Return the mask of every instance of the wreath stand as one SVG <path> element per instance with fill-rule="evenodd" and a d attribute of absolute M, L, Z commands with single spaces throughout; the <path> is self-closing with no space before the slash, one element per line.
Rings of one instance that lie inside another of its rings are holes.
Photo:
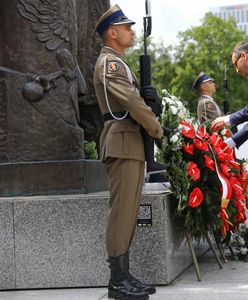
<path fill-rule="evenodd" d="M 192 241 L 192 237 L 190 233 L 189 232 L 185 232 L 185 236 L 191 253 L 194 265 L 194 266 L 198 281 L 202 281 L 200 271 L 197 259 L 195 252 L 193 248 Z M 224 268 L 223 267 L 218 254 L 208 233 L 206 235 L 206 239 L 212 251 L 220 269 Z M 227 261 L 224 255 L 223 249 L 222 249 L 220 244 L 216 242 L 218 249 L 222 258 L 224 262 L 228 262 Z"/>

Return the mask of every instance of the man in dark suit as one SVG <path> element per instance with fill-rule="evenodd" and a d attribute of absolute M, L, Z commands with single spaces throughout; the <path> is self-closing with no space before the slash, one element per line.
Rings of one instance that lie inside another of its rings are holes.
<path fill-rule="evenodd" d="M 237 73 L 245 77 L 248 77 L 248 41 L 244 41 L 237 44 L 232 51 L 232 55 L 231 59 L 233 64 L 236 69 Z M 212 123 L 211 130 L 213 131 L 217 131 L 229 125 L 233 126 L 241 124 L 248 121 L 248 105 L 241 110 L 230 115 L 225 116 L 216 118 Z M 248 123 L 243 128 L 225 141 L 230 147 L 238 147 L 244 143 L 248 138 Z"/>

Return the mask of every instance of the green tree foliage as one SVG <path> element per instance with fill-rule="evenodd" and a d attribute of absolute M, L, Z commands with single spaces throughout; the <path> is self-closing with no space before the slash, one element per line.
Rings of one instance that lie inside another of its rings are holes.
<path fill-rule="evenodd" d="M 85 158 L 88 159 L 96 160 L 98 159 L 98 155 L 96 147 L 96 143 L 94 141 L 88 142 L 89 141 L 84 141 L 84 146 Z"/>
<path fill-rule="evenodd" d="M 228 97 L 231 110 L 235 110 L 244 106 L 247 102 L 247 83 L 245 79 L 237 75 L 235 70 L 231 63 L 230 55 L 236 43 L 247 38 L 245 34 L 237 29 L 235 21 L 232 17 L 227 22 L 209 13 L 204 16 L 202 26 L 193 27 L 183 32 L 179 33 L 179 44 L 175 50 L 175 69 L 176 75 L 171 82 L 175 94 L 183 99 L 188 100 L 188 107 L 192 113 L 196 113 L 197 100 L 198 96 L 196 92 L 191 90 L 194 81 L 198 74 L 202 71 L 215 78 L 217 92 L 214 97 L 221 107 L 224 99 L 224 68 L 227 67 L 228 85 Z"/>

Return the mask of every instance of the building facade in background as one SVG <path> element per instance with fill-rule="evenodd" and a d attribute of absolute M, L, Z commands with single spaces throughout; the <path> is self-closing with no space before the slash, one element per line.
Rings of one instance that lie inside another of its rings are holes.
<path fill-rule="evenodd" d="M 237 22 L 237 26 L 239 30 L 244 31 L 247 35 L 248 33 L 248 4 L 244 4 L 240 5 L 226 6 L 210 8 L 210 12 L 214 15 L 222 19 L 227 20 L 231 17 L 233 17 L 235 18 Z"/>

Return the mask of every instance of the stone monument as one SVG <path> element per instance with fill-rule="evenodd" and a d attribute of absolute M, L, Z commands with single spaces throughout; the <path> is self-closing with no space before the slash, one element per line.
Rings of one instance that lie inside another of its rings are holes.
<path fill-rule="evenodd" d="M 97 1 L 97 4 L 93 5 L 91 0 L 77 0 L 78 41 L 78 51 L 77 56 L 79 65 L 83 66 L 82 71 L 86 82 L 88 93 L 84 96 L 79 96 L 80 120 L 80 125 L 83 126 L 85 139 L 88 141 L 94 140 L 98 142 L 101 130 L 103 126 L 102 119 L 94 89 L 92 78 L 93 78 L 94 66 L 101 48 L 102 39 L 95 33 L 92 34 L 93 29 L 97 21 L 104 11 L 106 11 L 110 5 L 109 0 Z"/>
<path fill-rule="evenodd" d="M 96 57 L 96 39 L 90 39 L 90 29 L 108 5 L 110 1 L 101 1 L 101 5 L 89 3 L 85 0 L 1 0 L 0 7 L 0 118 L 0 172 L 3 184 L 0 189 L 0 196 L 4 196 L 76 192 L 87 192 L 87 183 L 90 179 L 86 173 L 95 172 L 91 169 L 97 168 L 98 162 L 87 163 L 84 159 L 84 126 L 88 136 L 91 140 L 99 134 L 101 123 L 95 116 L 100 116 L 92 88 L 92 71 Z M 86 113 L 88 120 L 84 120 L 85 112 L 81 112 L 85 106 L 90 108 Z M 93 123 L 89 122 L 94 114 Z"/>

